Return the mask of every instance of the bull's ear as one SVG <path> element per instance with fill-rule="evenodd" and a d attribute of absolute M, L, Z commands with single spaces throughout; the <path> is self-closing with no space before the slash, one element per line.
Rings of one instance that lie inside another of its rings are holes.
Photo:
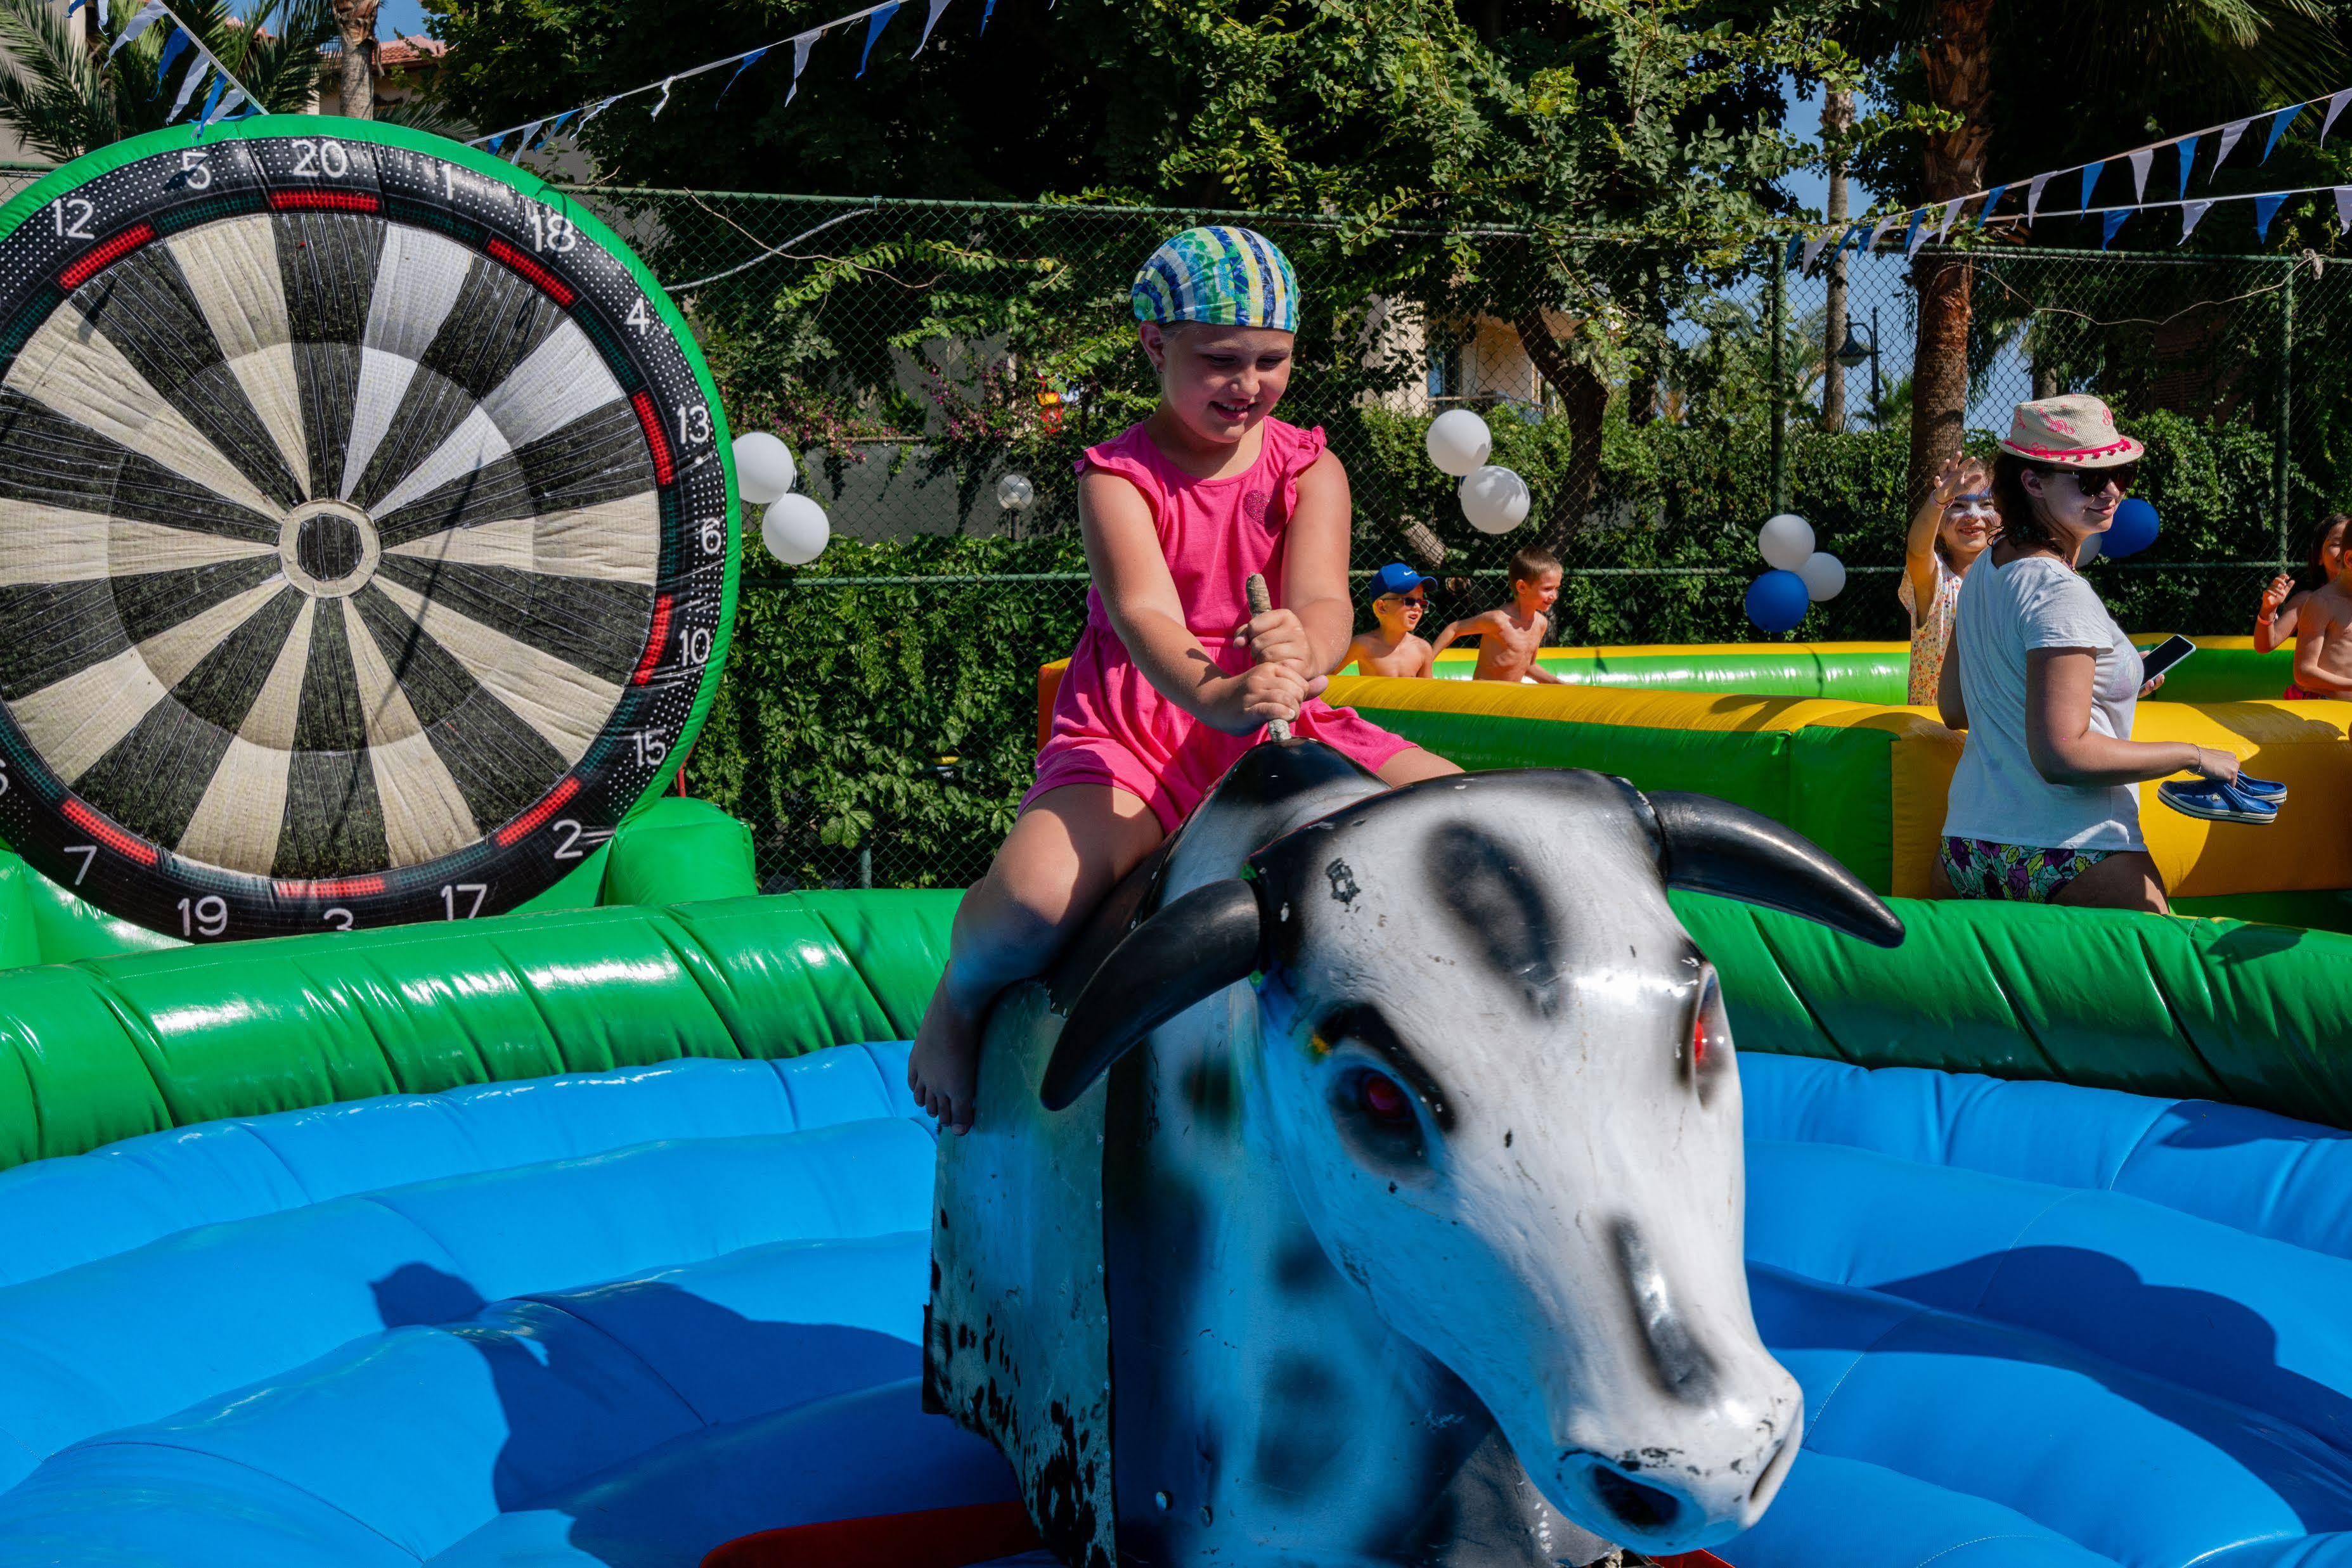
<path fill-rule="evenodd" d="M 1099 966 L 1074 1002 L 1042 1082 L 1041 1100 L 1049 1112 L 1066 1109 L 1126 1051 L 1157 1027 L 1200 1000 L 1249 977 L 1257 967 L 1263 937 L 1258 900 L 1250 883 L 1229 878 L 1204 885 L 1173 901 L 1129 934 Z"/>
<path fill-rule="evenodd" d="M 1886 948 L 1901 944 L 1905 925 L 1882 900 L 1839 862 L 1804 836 L 1748 809 L 1706 795 L 1662 790 L 1645 796 L 1657 827 L 1662 873 L 1668 886 L 1709 893 L 1799 915 Z"/>

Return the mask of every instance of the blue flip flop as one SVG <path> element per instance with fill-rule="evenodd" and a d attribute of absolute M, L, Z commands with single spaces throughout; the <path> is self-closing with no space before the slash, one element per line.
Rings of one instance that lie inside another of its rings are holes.
<path fill-rule="evenodd" d="M 2257 802 L 2282 806 L 2286 800 L 2288 792 L 2285 785 L 2278 782 L 2253 779 L 2242 774 L 2235 782 L 2234 787 L 2238 792 Z"/>
<path fill-rule="evenodd" d="M 2205 820 L 2262 825 L 2274 822 L 2279 812 L 2276 804 L 2242 794 L 2230 785 L 2210 780 L 2191 782 L 2171 781 L 2158 785 L 2158 800 L 2165 805 L 2186 815 Z"/>

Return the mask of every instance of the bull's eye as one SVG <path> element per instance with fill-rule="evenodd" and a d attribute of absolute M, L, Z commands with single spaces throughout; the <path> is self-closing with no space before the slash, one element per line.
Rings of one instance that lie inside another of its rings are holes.
<path fill-rule="evenodd" d="M 1690 1023 L 1690 1033 L 1683 1062 L 1685 1078 L 1698 1093 L 1702 1105 L 1711 1101 L 1713 1086 L 1731 1061 L 1732 1041 L 1718 980 L 1711 969 L 1705 976 Z"/>
<path fill-rule="evenodd" d="M 1358 1100 L 1366 1114 L 1378 1123 L 1391 1126 L 1400 1126 L 1412 1120 L 1410 1103 L 1405 1091 L 1387 1075 L 1374 1071 L 1364 1071 L 1358 1076 Z"/>
<path fill-rule="evenodd" d="M 1392 1183 L 1399 1179 L 1422 1180 L 1428 1175 L 1423 1121 L 1415 1107 L 1413 1095 L 1398 1079 L 1374 1066 L 1350 1065 L 1335 1077 L 1330 1089 L 1331 1113 L 1343 1145 L 1356 1159 Z"/>

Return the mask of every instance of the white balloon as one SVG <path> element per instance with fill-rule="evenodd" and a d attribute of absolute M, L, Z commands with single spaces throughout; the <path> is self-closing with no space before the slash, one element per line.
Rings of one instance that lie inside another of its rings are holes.
<path fill-rule="evenodd" d="M 1525 519 L 1531 507 L 1531 495 L 1523 479 L 1513 471 L 1496 465 L 1479 467 L 1463 479 L 1457 489 L 1465 517 L 1479 531 L 1492 535 L 1508 532 Z"/>
<path fill-rule="evenodd" d="M 1469 476 L 1486 463 L 1492 445 L 1491 433 L 1484 420 L 1471 410 L 1456 408 L 1441 413 L 1429 426 L 1425 439 L 1427 454 L 1441 472 L 1458 476 Z"/>
<path fill-rule="evenodd" d="M 829 539 L 830 527 L 826 513 L 815 500 L 804 495 L 787 495 L 768 505 L 761 524 L 761 537 L 769 551 L 784 563 L 798 566 L 812 562 L 824 551 Z"/>
<path fill-rule="evenodd" d="M 995 488 L 1001 508 L 1024 513 L 1034 504 L 1035 495 L 1033 482 L 1022 474 L 1009 473 L 1001 477 Z"/>
<path fill-rule="evenodd" d="M 2078 570 L 2100 558 L 2103 535 L 2096 533 L 2090 533 L 2084 538 L 2078 551 L 2076 565 Z"/>
<path fill-rule="evenodd" d="M 1804 519 L 1792 514 L 1775 515 L 1763 526 L 1759 538 L 1759 551 L 1767 563 L 1776 569 L 1800 572 L 1807 559 L 1814 553 L 1814 532 Z"/>
<path fill-rule="evenodd" d="M 1834 599 L 1846 586 L 1847 571 L 1838 558 L 1824 552 L 1814 552 L 1796 570 L 1805 584 L 1810 599 L 1816 603 Z"/>
<path fill-rule="evenodd" d="M 790 492 L 797 478 L 797 467 L 791 449 L 780 438 L 766 431 L 751 431 L 735 438 L 732 448 L 739 494 L 743 501 L 753 506 L 768 507 Z"/>

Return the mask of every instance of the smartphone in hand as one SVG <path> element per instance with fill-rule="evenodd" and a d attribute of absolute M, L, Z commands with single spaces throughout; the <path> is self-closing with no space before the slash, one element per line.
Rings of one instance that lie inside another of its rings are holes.
<path fill-rule="evenodd" d="M 2163 674 L 2196 651 L 2196 644 L 2185 636 L 2175 634 L 2143 655 L 2143 684 Z"/>

